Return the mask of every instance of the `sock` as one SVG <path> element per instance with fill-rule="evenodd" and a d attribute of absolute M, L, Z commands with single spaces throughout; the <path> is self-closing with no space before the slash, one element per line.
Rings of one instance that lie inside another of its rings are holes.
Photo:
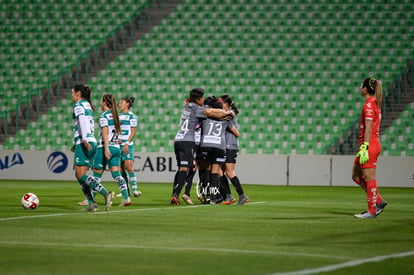
<path fill-rule="evenodd" d="M 179 185 L 178 184 L 178 177 L 180 173 L 180 170 L 176 170 L 178 171 L 175 173 L 173 184 L 173 191 L 172 191 L 174 194 L 174 190 L 175 186 Z"/>
<path fill-rule="evenodd" d="M 122 195 L 123 199 L 127 200 L 129 197 L 128 193 L 128 189 L 127 184 L 125 180 L 122 176 L 120 172 L 121 171 L 113 171 L 115 172 L 111 172 L 112 177 L 117 181 L 119 188 L 120 191 Z"/>
<path fill-rule="evenodd" d="M 93 173 L 94 178 L 95 177 L 101 179 L 103 174 L 95 171 Z"/>
<path fill-rule="evenodd" d="M 376 212 L 376 204 L 378 196 L 378 191 L 377 184 L 376 180 L 371 180 L 366 182 L 367 190 L 367 194 L 368 210 L 371 214 L 375 214 Z"/>
<path fill-rule="evenodd" d="M 220 178 L 218 174 L 216 173 L 212 174 L 211 175 L 210 190 L 211 198 L 217 202 L 218 201 L 222 200 L 222 197 L 219 191 L 220 183 Z"/>
<path fill-rule="evenodd" d="M 356 183 L 366 192 L 367 192 L 367 189 L 365 181 L 362 179 L 357 178 L 359 179 L 355 180 Z"/>
<path fill-rule="evenodd" d="M 137 179 L 135 173 L 136 172 L 128 172 L 128 178 L 129 178 L 128 182 L 130 182 L 133 193 L 135 191 L 137 191 Z"/>
<path fill-rule="evenodd" d="M 129 180 L 127 172 L 124 170 L 122 172 L 121 170 L 121 175 L 124 179 L 126 183 L 128 195 L 130 195 Z"/>
<path fill-rule="evenodd" d="M 378 188 L 377 189 L 377 197 L 376 204 L 377 204 L 381 203 L 382 199 L 382 198 L 379 193 Z"/>
<path fill-rule="evenodd" d="M 382 197 L 380 195 L 378 190 L 378 186 L 376 181 L 375 179 L 376 191 L 376 199 L 375 203 L 378 204 L 382 201 Z"/>
<path fill-rule="evenodd" d="M 82 176 L 81 180 L 90 187 L 91 190 L 98 192 L 104 196 L 107 192 L 107 191 L 104 186 L 100 183 L 100 178 L 92 176 L 89 176 L 86 174 Z"/>
<path fill-rule="evenodd" d="M 222 196 L 227 198 L 227 196 L 231 195 L 231 193 L 228 178 L 227 180 L 227 176 L 224 175 L 220 177 L 220 192 L 222 195 Z"/>
<path fill-rule="evenodd" d="M 92 194 L 90 187 L 85 183 L 84 183 L 80 185 L 82 186 L 81 187 L 82 191 L 86 198 L 88 202 L 88 203 L 92 203 L 95 202 L 94 197 Z"/>
<path fill-rule="evenodd" d="M 199 175 L 200 189 L 200 193 L 204 195 L 206 195 L 206 193 L 204 193 L 205 185 L 206 185 L 205 172 L 207 170 L 201 170 L 199 169 L 198 171 Z"/>
<path fill-rule="evenodd" d="M 128 176 L 127 172 L 124 170 L 122 170 L 121 173 L 121 175 L 125 180 L 127 184 L 129 183 Z"/>
<path fill-rule="evenodd" d="M 100 180 L 101 183 L 101 179 L 103 175 L 104 174 L 100 173 L 94 171 L 93 174 L 93 175 L 95 178 L 99 178 Z M 92 195 L 94 199 L 96 196 L 97 191 L 96 193 L 96 191 L 92 190 Z"/>
<path fill-rule="evenodd" d="M 195 174 L 195 170 L 194 169 L 190 169 L 188 174 L 186 178 L 185 192 L 184 193 L 189 196 L 190 196 L 191 189 L 193 181 L 193 179 Z"/>
<path fill-rule="evenodd" d="M 237 193 L 239 194 L 237 195 L 242 195 L 244 192 L 239 180 L 237 176 L 234 177 L 230 179 L 230 180 L 235 188 Z"/>
<path fill-rule="evenodd" d="M 204 181 L 205 179 L 204 185 L 203 194 L 207 196 L 210 195 L 210 192 L 209 192 L 211 184 L 211 177 L 210 170 L 205 170 L 204 175 Z"/>
<path fill-rule="evenodd" d="M 172 196 L 176 196 L 178 197 L 183 187 L 184 187 L 187 175 L 187 171 L 178 171 L 176 177 L 176 182 L 174 183 L 173 192 Z"/>

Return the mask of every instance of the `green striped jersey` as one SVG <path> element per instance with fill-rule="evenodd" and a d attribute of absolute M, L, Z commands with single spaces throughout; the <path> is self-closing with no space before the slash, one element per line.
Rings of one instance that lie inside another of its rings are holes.
<path fill-rule="evenodd" d="M 111 110 L 107 110 L 100 115 L 99 119 L 100 129 L 101 129 L 100 134 L 99 147 L 103 146 L 102 129 L 102 128 L 107 127 L 108 127 L 108 131 L 109 137 L 108 136 L 109 145 L 111 146 L 115 146 L 119 147 L 118 140 L 118 134 L 115 127 L 115 123 Z"/>
<path fill-rule="evenodd" d="M 75 144 L 80 144 L 83 136 L 86 139 L 91 142 L 96 142 L 96 139 L 94 135 L 94 112 L 89 102 L 85 99 L 81 99 L 73 104 L 72 127 L 74 134 L 74 138 Z M 85 132 L 82 132 L 81 127 L 81 122 L 84 127 L 82 128 Z"/>
<path fill-rule="evenodd" d="M 128 111 L 129 112 L 119 114 L 120 121 L 121 125 L 121 134 L 119 137 L 123 144 L 128 141 L 131 135 L 131 129 L 137 127 L 137 117 L 132 112 Z M 133 145 L 133 139 L 129 144 L 129 145 Z"/>

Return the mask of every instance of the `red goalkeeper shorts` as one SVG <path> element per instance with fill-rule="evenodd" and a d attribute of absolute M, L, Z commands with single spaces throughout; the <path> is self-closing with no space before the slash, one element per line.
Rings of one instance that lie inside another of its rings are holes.
<path fill-rule="evenodd" d="M 369 159 L 368 160 L 365 164 L 361 164 L 359 163 L 360 157 L 356 157 L 354 161 L 355 166 L 356 165 L 360 165 L 361 168 L 376 168 L 377 164 L 377 161 L 381 151 L 381 147 L 380 143 L 374 143 L 369 145 L 368 150 Z"/>

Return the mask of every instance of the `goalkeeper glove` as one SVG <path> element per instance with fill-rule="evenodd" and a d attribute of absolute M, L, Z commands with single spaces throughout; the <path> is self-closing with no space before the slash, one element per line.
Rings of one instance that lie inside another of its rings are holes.
<path fill-rule="evenodd" d="M 364 164 L 369 160 L 369 156 L 368 151 L 369 142 L 364 142 L 360 147 L 360 148 L 356 156 L 359 157 L 360 157 L 359 162 L 360 164 Z"/>

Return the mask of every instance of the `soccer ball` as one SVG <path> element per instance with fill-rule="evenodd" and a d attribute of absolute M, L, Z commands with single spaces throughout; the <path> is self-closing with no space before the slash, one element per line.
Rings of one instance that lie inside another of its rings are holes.
<path fill-rule="evenodd" d="M 24 194 L 21 200 L 21 203 L 24 209 L 32 209 L 32 210 L 37 208 L 39 204 L 39 198 L 33 193 L 27 193 L 25 194 Z"/>

